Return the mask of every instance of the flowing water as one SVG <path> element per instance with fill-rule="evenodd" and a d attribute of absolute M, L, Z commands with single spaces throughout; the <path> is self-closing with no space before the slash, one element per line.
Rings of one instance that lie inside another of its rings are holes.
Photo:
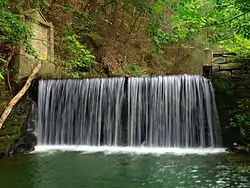
<path fill-rule="evenodd" d="M 199 76 L 164 76 L 148 78 L 115 78 L 75 80 L 41 80 L 39 85 L 38 108 L 33 110 L 35 115 L 37 111 L 38 122 L 35 118 L 30 125 L 37 123 L 36 131 L 38 138 L 38 144 L 34 153 L 29 155 L 0 160 L 0 187 L 7 188 L 138 188 L 222 188 L 226 187 L 237 188 L 250 187 L 250 161 L 246 158 L 242 159 L 227 153 L 221 148 L 220 133 L 212 85 L 207 79 Z"/>
<path fill-rule="evenodd" d="M 181 76 L 169 76 L 130 78 L 108 78 L 76 80 L 41 80 L 39 84 L 38 117 L 38 125 L 37 132 L 39 145 L 58 145 L 123 146 L 136 147 L 140 146 L 153 147 L 180 147 L 184 148 L 195 147 L 216 147 L 221 146 L 220 137 L 220 132 L 212 85 L 209 80 L 199 76 L 179 75 Z"/>

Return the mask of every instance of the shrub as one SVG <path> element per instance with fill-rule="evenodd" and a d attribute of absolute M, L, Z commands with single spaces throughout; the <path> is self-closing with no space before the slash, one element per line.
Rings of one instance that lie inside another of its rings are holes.
<path fill-rule="evenodd" d="M 65 50 L 67 53 L 67 59 L 65 63 L 66 67 L 70 72 L 77 71 L 82 71 L 91 72 L 92 70 L 92 62 L 95 58 L 95 56 L 91 54 L 91 53 L 83 43 L 82 45 L 79 41 L 79 36 L 75 34 L 71 34 L 73 35 L 67 36 L 64 38 Z"/>

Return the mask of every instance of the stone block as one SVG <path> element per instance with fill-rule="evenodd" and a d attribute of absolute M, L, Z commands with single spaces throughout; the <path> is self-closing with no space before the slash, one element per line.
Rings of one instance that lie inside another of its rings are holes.
<path fill-rule="evenodd" d="M 214 64 L 213 66 L 214 68 L 212 69 L 219 71 L 230 71 L 243 69 L 242 64 L 236 63 L 228 63 L 224 64 Z"/>
<path fill-rule="evenodd" d="M 32 46 L 41 60 L 46 61 L 45 62 L 37 75 L 41 76 L 55 73 L 56 68 L 53 63 L 54 59 L 54 32 L 52 23 L 47 21 L 40 11 L 35 9 L 26 11 L 22 15 L 22 19 L 30 26 L 33 33 L 34 37 L 29 39 Z M 25 52 L 25 46 L 21 44 L 21 46 L 16 52 L 10 64 L 11 72 L 11 77 L 17 83 L 23 79 L 29 76 L 32 70 L 35 66 L 37 62 L 34 57 L 31 56 Z"/>
<path fill-rule="evenodd" d="M 11 68 L 10 71 L 11 79 L 15 82 L 17 83 L 23 79 L 28 77 L 38 61 L 33 58 L 29 56 L 20 56 L 16 55 L 13 60 L 10 67 Z M 37 75 L 42 77 L 46 75 L 51 75 L 55 74 L 56 70 L 56 66 L 51 62 L 44 62 L 41 68 L 38 73 L 39 74 Z"/>
<path fill-rule="evenodd" d="M 230 71 L 214 71 L 213 73 L 213 77 L 219 78 L 223 78 L 227 79 L 232 77 L 232 75 Z"/>

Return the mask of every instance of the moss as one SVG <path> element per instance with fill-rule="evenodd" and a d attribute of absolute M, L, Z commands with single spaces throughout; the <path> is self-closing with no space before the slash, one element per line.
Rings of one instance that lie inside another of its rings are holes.
<path fill-rule="evenodd" d="M 12 126 L 10 127 L 16 126 L 20 126 L 21 123 L 22 125 L 22 121 L 20 121 L 20 119 L 19 115 L 17 111 L 18 110 L 14 108 L 11 112 L 8 118 L 5 123 L 5 127 L 9 127 Z"/>
<path fill-rule="evenodd" d="M 22 134 L 22 130 L 21 132 L 22 126 L 17 126 L 13 127 L 13 133 L 15 134 L 11 135 L 12 140 L 15 141 L 19 139 Z"/>
<path fill-rule="evenodd" d="M 22 126 L 15 126 L 10 128 L 13 128 L 11 129 L 13 130 L 9 131 L 9 135 L 0 136 L 0 153 L 6 153 L 11 150 L 16 142 L 18 141 L 22 134 Z"/>
<path fill-rule="evenodd" d="M 23 133 L 25 122 L 27 118 L 27 112 L 29 112 L 30 111 L 29 106 L 26 99 L 22 98 L 15 106 L 8 117 L 5 123 L 4 124 L 4 128 L 0 133 L 0 154 L 5 154 L 9 152 L 14 146 L 17 141 L 21 139 L 20 138 L 23 134 Z M 2 113 L 7 105 L 14 95 L 10 93 L 8 88 L 5 83 L 2 80 L 0 83 L 0 114 Z"/>
<path fill-rule="evenodd" d="M 12 139 L 9 135 L 5 135 L 5 136 L 0 137 L 0 153 L 6 153 L 10 150 L 13 143 L 14 143 Z"/>

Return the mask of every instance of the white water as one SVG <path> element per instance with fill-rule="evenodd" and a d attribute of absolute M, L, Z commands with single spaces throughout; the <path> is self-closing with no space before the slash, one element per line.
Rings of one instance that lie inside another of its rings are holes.
<path fill-rule="evenodd" d="M 38 145 L 37 150 L 44 148 L 49 149 L 63 148 L 89 150 L 101 151 L 108 150 L 112 152 L 124 152 L 159 153 L 186 152 L 196 153 L 201 151 L 206 153 L 216 151 L 219 149 L 211 150 L 211 148 L 220 147 L 220 131 L 212 86 L 210 81 L 200 76 L 194 76 L 182 75 L 180 76 L 169 76 L 130 78 L 108 78 L 76 80 L 40 80 L 39 85 L 38 108 L 38 125 L 37 129 L 38 141 Z M 191 148 L 209 148 L 207 149 L 189 149 Z"/>
<path fill-rule="evenodd" d="M 81 145 L 77 146 L 73 145 L 40 145 L 35 147 L 35 153 L 51 152 L 58 151 L 72 151 L 83 152 L 84 154 L 102 152 L 106 154 L 139 154 L 143 155 L 147 154 L 160 155 L 168 154 L 175 155 L 185 155 L 189 154 L 204 155 L 213 154 L 224 153 L 227 151 L 223 148 L 162 148 L 156 147 L 158 148 L 146 147 L 118 147 L 112 146 L 114 147 L 106 146 L 87 146 Z"/>

